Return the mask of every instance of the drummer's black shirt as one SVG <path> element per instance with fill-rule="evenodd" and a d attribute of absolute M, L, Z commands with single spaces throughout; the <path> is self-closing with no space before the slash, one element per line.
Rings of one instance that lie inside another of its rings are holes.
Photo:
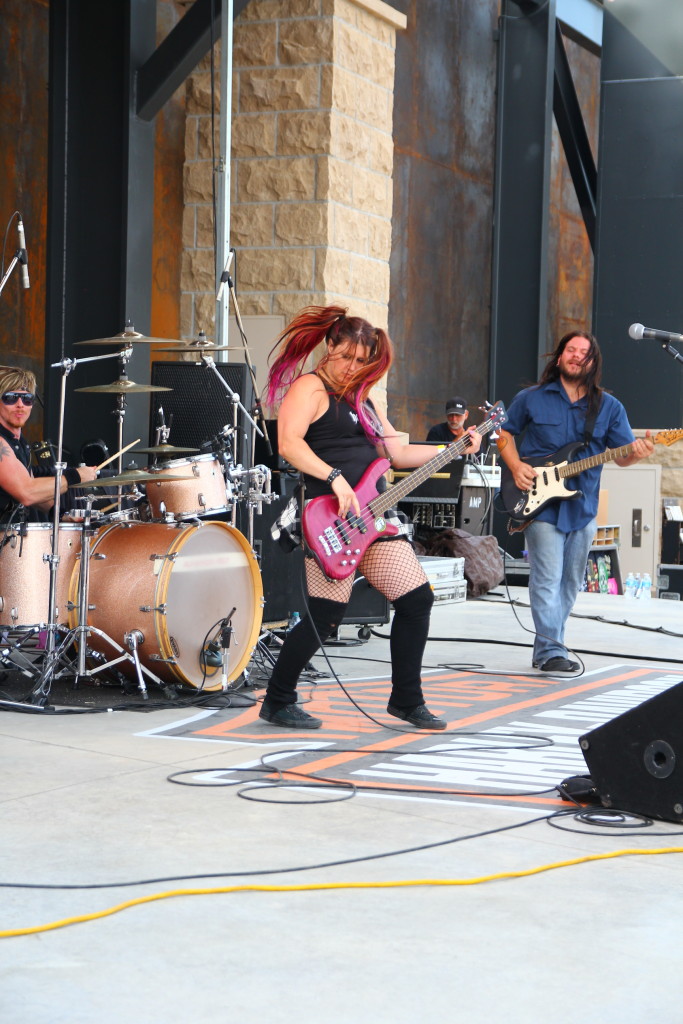
<path fill-rule="evenodd" d="M 5 440 L 20 462 L 35 476 L 50 475 L 47 471 L 40 472 L 42 467 L 37 470 L 31 469 L 31 451 L 28 443 L 22 436 L 18 438 L 9 430 L 0 423 L 0 438 Z M 6 491 L 0 486 L 0 522 L 8 522 L 10 518 L 14 521 L 17 517 L 12 513 L 19 508 L 19 503 Z M 32 522 L 48 522 L 48 515 L 36 507 L 28 507 L 22 513 L 20 518 Z"/>

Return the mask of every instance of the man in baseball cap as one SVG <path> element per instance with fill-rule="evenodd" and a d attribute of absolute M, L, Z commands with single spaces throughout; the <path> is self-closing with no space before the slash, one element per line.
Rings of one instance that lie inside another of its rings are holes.
<path fill-rule="evenodd" d="M 427 442 L 449 443 L 462 437 L 465 432 L 465 424 L 468 416 L 467 403 L 466 399 L 460 396 L 456 396 L 448 399 L 445 409 L 446 415 L 446 421 L 431 427 L 426 438 Z"/>

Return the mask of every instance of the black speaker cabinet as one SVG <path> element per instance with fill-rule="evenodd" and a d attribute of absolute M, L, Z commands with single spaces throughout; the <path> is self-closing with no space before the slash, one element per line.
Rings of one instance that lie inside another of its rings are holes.
<path fill-rule="evenodd" d="M 591 776 L 604 806 L 677 823 L 683 822 L 683 681 L 581 737 L 579 741 Z"/>
<path fill-rule="evenodd" d="M 270 531 L 272 524 L 281 513 L 295 487 L 295 482 L 286 484 L 285 492 L 269 505 L 264 504 L 262 516 L 254 515 L 254 548 L 260 564 L 265 603 L 262 622 L 269 624 L 286 622 L 296 610 L 302 616 L 306 613 L 303 593 L 304 563 L 303 551 L 300 547 L 286 554 L 272 538 Z M 371 586 L 363 576 L 358 576 L 354 582 L 350 601 L 341 624 L 387 624 L 390 617 L 390 604 L 382 594 Z M 242 532 L 246 533 L 246 523 Z"/>
<path fill-rule="evenodd" d="M 387 599 L 377 590 L 370 585 L 364 576 L 358 576 L 354 581 L 351 597 L 341 624 L 355 624 L 359 625 L 376 624 L 385 624 L 389 622 L 390 614 L 390 605 Z"/>
<path fill-rule="evenodd" d="M 295 482 L 287 485 L 285 492 L 270 504 L 264 504 L 262 514 L 254 516 L 254 549 L 260 564 L 265 603 L 263 613 L 263 622 L 270 624 L 288 621 L 296 610 L 303 616 L 304 593 L 305 589 L 303 549 L 298 548 L 291 552 L 285 552 L 271 536 L 271 526 L 282 512 L 294 490 Z"/>
<path fill-rule="evenodd" d="M 169 443 L 178 446 L 199 448 L 219 433 L 225 425 L 233 425 L 233 405 L 231 397 L 213 371 L 202 363 L 174 362 L 151 362 L 151 384 L 168 388 L 172 391 L 152 393 L 150 407 L 150 444 L 154 444 L 155 430 L 158 425 L 158 408 L 162 406 L 167 427 L 172 416 Z M 253 402 L 253 391 L 246 363 L 216 363 L 216 369 L 231 390 L 239 395 L 241 404 L 251 413 Z M 247 466 L 250 462 L 251 435 L 253 427 L 238 407 L 238 438 L 233 453 L 235 462 Z"/>

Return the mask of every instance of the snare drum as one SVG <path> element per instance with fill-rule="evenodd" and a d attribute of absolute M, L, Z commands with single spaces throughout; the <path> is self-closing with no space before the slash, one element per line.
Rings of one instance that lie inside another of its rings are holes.
<path fill-rule="evenodd" d="M 146 472 L 158 474 L 159 479 L 147 482 L 146 491 L 153 519 L 160 520 L 171 514 L 177 520 L 201 516 L 213 516 L 228 511 L 231 503 L 231 490 L 219 461 L 213 453 L 165 462 L 162 467 L 150 466 Z M 177 475 L 193 477 L 187 480 L 164 480 L 165 475 Z"/>
<path fill-rule="evenodd" d="M 204 644 L 216 635 L 218 623 L 235 608 L 231 621 L 233 629 L 229 653 L 228 679 L 232 681 L 239 676 L 248 663 L 258 638 L 262 617 L 263 591 L 256 557 L 242 534 L 224 522 L 205 522 L 198 525 L 159 523 L 116 524 L 101 530 L 91 550 L 88 624 L 102 630 L 128 652 L 125 634 L 136 630 L 143 636 L 137 649 L 141 663 L 163 681 L 211 690 L 220 688 L 221 668 L 203 665 Z M 96 633 L 89 635 L 88 646 L 113 658 L 115 649 Z M 134 664 L 126 660 L 117 667 L 136 678 Z M 77 604 L 78 572 L 72 578 L 72 602 Z"/>
<path fill-rule="evenodd" d="M 4 542 L 0 550 L 0 626 L 23 627 L 48 623 L 49 613 L 50 556 L 52 549 L 52 523 L 31 523 L 21 527 L 11 528 L 6 536 L 0 535 Z M 56 623 L 67 623 L 68 614 L 67 603 L 71 576 L 81 547 L 81 527 L 74 523 L 59 523 L 59 560 L 56 577 Z"/>

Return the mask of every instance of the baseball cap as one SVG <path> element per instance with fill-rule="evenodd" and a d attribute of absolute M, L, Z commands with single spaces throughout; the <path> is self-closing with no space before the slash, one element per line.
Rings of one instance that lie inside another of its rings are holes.
<path fill-rule="evenodd" d="M 467 411 L 467 403 L 464 398 L 457 396 L 451 398 L 447 401 L 445 410 L 447 415 L 450 414 L 461 414 Z"/>

